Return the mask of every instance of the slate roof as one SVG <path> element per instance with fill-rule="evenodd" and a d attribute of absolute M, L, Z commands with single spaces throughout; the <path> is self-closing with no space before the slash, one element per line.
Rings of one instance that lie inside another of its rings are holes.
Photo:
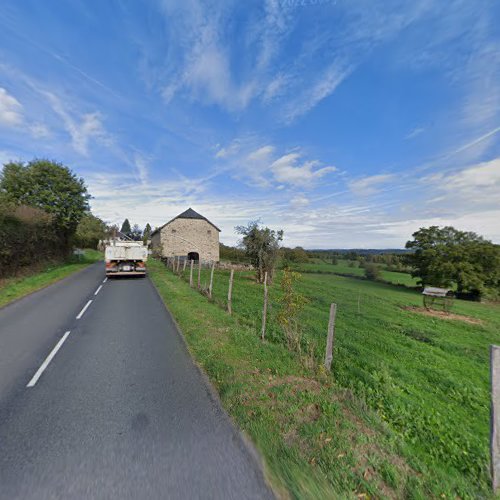
<path fill-rule="evenodd" d="M 175 217 L 151 233 L 151 236 L 157 232 L 162 230 L 166 226 L 172 222 L 177 219 L 193 219 L 204 220 L 214 227 L 217 231 L 221 232 L 221 230 L 205 217 L 200 214 L 191 208 L 188 209 Z"/>

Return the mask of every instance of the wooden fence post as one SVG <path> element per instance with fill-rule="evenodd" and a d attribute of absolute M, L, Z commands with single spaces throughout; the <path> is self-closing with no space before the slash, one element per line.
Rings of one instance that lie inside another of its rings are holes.
<path fill-rule="evenodd" d="M 490 444 L 491 466 L 491 474 L 493 491 L 495 495 L 500 487 L 500 346 L 490 345 L 490 373 L 491 395 L 490 426 Z"/>
<path fill-rule="evenodd" d="M 179 274 L 180 262 L 180 256 L 177 256 L 177 263 L 176 270 L 177 274 Z"/>
<path fill-rule="evenodd" d="M 227 305 L 228 313 L 232 315 L 232 292 L 234 273 L 234 269 L 231 269 L 229 283 Z"/>
<path fill-rule="evenodd" d="M 183 274 L 185 271 L 187 263 L 187 259 L 185 257 L 183 264 Z"/>
<path fill-rule="evenodd" d="M 360 313 L 360 292 L 358 292 L 358 297 L 357 308 L 358 316 Z"/>
<path fill-rule="evenodd" d="M 198 280 L 197 286 L 199 291 L 201 287 L 201 269 L 202 263 L 201 258 L 199 258 L 198 263 Z"/>
<path fill-rule="evenodd" d="M 337 305 L 334 303 L 332 303 L 330 309 L 330 315 L 329 320 L 327 342 L 326 346 L 325 363 L 325 368 L 329 371 L 331 371 L 331 366 L 333 358 L 333 351 L 335 332 L 335 322 Z"/>
<path fill-rule="evenodd" d="M 190 286 L 192 289 L 193 285 L 193 270 L 194 260 L 191 260 L 190 263 Z"/>
<path fill-rule="evenodd" d="M 262 327 L 261 338 L 263 341 L 265 337 L 266 323 L 267 313 L 268 297 L 267 276 L 268 276 L 267 272 L 265 272 L 264 281 L 264 301 L 263 308 L 262 323 Z"/>
<path fill-rule="evenodd" d="M 211 273 L 210 277 L 209 292 L 209 298 L 213 298 L 212 297 L 213 281 L 215 265 L 215 262 L 212 262 Z"/>

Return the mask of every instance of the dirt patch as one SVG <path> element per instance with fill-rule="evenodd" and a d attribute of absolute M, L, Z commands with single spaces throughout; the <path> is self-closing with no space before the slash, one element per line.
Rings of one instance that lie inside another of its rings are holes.
<path fill-rule="evenodd" d="M 297 420 L 299 424 L 306 424 L 314 422 L 320 418 L 321 414 L 321 410 L 317 404 L 310 404 L 304 407 L 303 407 L 298 411 Z"/>
<path fill-rule="evenodd" d="M 465 322 L 471 324 L 478 325 L 482 325 L 484 322 L 480 319 L 464 315 L 461 315 L 448 312 L 440 311 L 429 309 L 429 310 L 422 307 L 410 306 L 406 306 L 408 307 L 403 307 L 403 309 L 420 314 L 432 317 L 448 320 L 455 320 Z"/>

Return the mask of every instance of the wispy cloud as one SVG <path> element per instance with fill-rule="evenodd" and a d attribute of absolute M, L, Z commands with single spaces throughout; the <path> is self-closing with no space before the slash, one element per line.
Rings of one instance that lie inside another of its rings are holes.
<path fill-rule="evenodd" d="M 252 101 L 259 100 L 264 104 L 272 103 L 283 121 L 290 123 L 307 113 L 335 91 L 338 87 L 370 54 L 373 49 L 413 23 L 426 12 L 427 0 L 421 0 L 414 6 L 403 5 L 398 0 L 375 8 L 363 2 L 363 6 L 347 5 L 322 5 L 315 11 L 300 15 L 296 9 L 279 0 L 266 0 L 260 15 L 249 16 L 244 30 L 233 34 L 231 20 L 238 9 L 236 4 L 213 5 L 199 0 L 190 0 L 183 4 L 170 0 L 164 0 L 161 5 L 167 20 L 170 45 L 167 61 L 170 77 L 163 83 L 161 92 L 166 102 L 170 102 L 176 95 L 188 95 L 191 99 L 208 104 L 215 104 L 229 111 L 239 112 L 247 108 Z M 309 22 L 318 30 L 301 43 L 292 37 L 298 30 L 309 26 Z M 328 11 L 344 27 L 337 30 L 330 30 L 321 14 Z M 297 53 L 292 64 L 283 64 L 284 54 L 297 45 Z M 320 66 L 310 67 L 319 52 L 324 52 Z M 236 49 L 245 51 L 246 57 L 243 65 Z M 174 25 L 169 21 L 173 18 L 177 19 Z M 243 43 L 234 43 L 242 37 Z"/>
<path fill-rule="evenodd" d="M 347 63 L 342 61 L 337 61 L 328 67 L 322 74 L 320 79 L 315 82 L 312 87 L 304 89 L 299 97 L 293 100 L 286 106 L 285 115 L 285 121 L 292 122 L 298 117 L 308 112 L 324 99 L 333 93 L 337 87 L 341 84 L 343 80 L 347 78 L 354 68 Z"/>
<path fill-rule="evenodd" d="M 0 124 L 8 127 L 12 127 L 19 126 L 23 121 L 22 106 L 18 100 L 13 96 L 4 88 L 0 87 Z"/>
<path fill-rule="evenodd" d="M 221 159 L 229 157 L 234 155 L 238 153 L 240 149 L 241 145 L 237 139 L 230 144 L 226 147 L 218 147 L 215 156 L 216 159 Z"/>
<path fill-rule="evenodd" d="M 468 166 L 468 167 L 452 173 L 437 173 L 424 178 L 424 182 L 433 186 L 438 191 L 445 194 L 430 202 L 447 203 L 457 211 L 463 210 L 462 206 L 468 211 L 474 208 L 481 207 L 497 208 L 499 206 L 500 192 L 500 157 L 490 161 Z"/>
<path fill-rule="evenodd" d="M 421 134 L 425 131 L 425 128 L 423 127 L 417 127 L 413 129 L 404 137 L 407 140 L 413 139 Z"/>
<path fill-rule="evenodd" d="M 392 174 L 379 174 L 365 177 L 349 182 L 349 187 L 353 193 L 359 196 L 369 196 L 377 193 L 382 185 L 386 184 L 394 179 L 396 177 Z"/>
<path fill-rule="evenodd" d="M 89 152 L 89 144 L 92 138 L 105 142 L 109 142 L 109 137 L 104 128 L 102 121 L 102 115 L 98 112 L 84 113 L 78 117 L 74 116 L 60 98 L 53 93 L 45 90 L 40 90 L 41 94 L 45 96 L 51 105 L 54 112 L 61 118 L 67 132 L 71 138 L 73 147 L 75 151 L 84 156 L 88 156 Z"/>

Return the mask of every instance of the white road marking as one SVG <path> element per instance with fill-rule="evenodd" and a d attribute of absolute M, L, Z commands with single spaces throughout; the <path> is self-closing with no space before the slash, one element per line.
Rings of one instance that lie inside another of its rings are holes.
<path fill-rule="evenodd" d="M 58 342 L 51 352 L 39 368 L 35 374 L 29 382 L 26 387 L 33 387 L 36 383 L 60 348 L 70 333 L 68 330 Z"/>
<path fill-rule="evenodd" d="M 108 280 L 107 276 L 103 281 L 103 283 L 106 283 L 107 279 Z"/>
<path fill-rule="evenodd" d="M 101 284 L 95 292 L 94 295 L 97 295 L 102 288 L 104 286 L 102 285 Z"/>
<path fill-rule="evenodd" d="M 81 318 L 85 312 L 92 302 L 90 299 L 77 316 L 76 318 L 77 320 L 81 319 Z"/>

